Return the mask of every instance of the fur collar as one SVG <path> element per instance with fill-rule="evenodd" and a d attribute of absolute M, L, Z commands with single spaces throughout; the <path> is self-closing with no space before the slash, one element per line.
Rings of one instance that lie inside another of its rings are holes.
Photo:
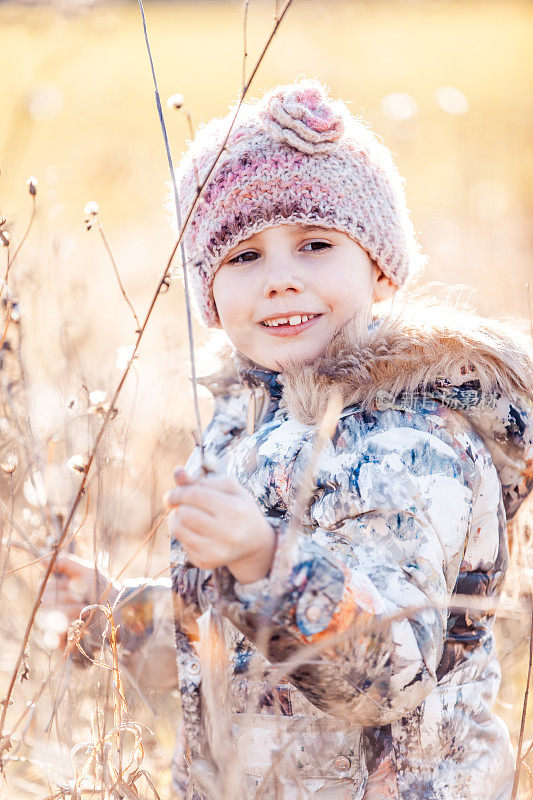
<path fill-rule="evenodd" d="M 524 394 L 533 400 L 533 351 L 531 337 L 506 321 L 485 318 L 458 304 L 427 298 L 404 301 L 401 307 L 374 318 L 370 326 L 353 319 L 339 331 L 322 356 L 311 364 L 292 364 L 279 376 L 283 386 L 283 400 L 290 414 L 305 424 L 316 424 L 322 419 L 332 387 L 341 391 L 344 407 L 357 404 L 364 408 L 372 408 L 384 393 L 389 398 L 422 390 L 432 384 L 462 385 L 469 381 L 478 381 L 481 392 L 491 392 L 496 388 L 507 396 Z M 201 381 L 215 394 L 237 391 L 235 369 L 226 365 L 225 370 Z M 251 363 L 234 353 L 234 362 L 241 377 Z"/>
<path fill-rule="evenodd" d="M 401 393 L 409 394 L 435 384 L 459 385 L 477 379 L 482 393 L 490 393 L 496 387 L 505 395 L 525 394 L 533 398 L 533 355 L 531 339 L 503 322 L 488 319 L 456 307 L 426 303 L 407 304 L 398 312 L 379 318 L 368 328 L 354 320 L 341 329 L 322 356 L 311 365 L 293 365 L 283 374 L 284 398 L 289 412 L 302 422 L 315 425 L 323 416 L 332 386 L 341 391 L 344 406 L 357 404 L 364 408 L 374 407 L 380 395 L 396 397 Z"/>

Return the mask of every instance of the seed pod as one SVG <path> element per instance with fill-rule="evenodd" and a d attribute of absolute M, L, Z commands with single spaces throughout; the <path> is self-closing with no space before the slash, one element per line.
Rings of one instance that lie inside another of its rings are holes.
<path fill-rule="evenodd" d="M 18 465 L 18 456 L 14 453 L 10 453 L 4 458 L 0 464 L 0 467 L 4 473 L 8 475 L 12 475 L 16 469 Z"/>
<path fill-rule="evenodd" d="M 99 204 L 95 201 L 89 201 L 85 206 L 84 211 L 85 215 L 89 217 L 92 216 L 97 216 L 99 213 Z"/>
<path fill-rule="evenodd" d="M 184 102 L 184 96 L 180 93 L 176 93 L 169 97 L 166 102 L 167 109 L 175 108 L 173 109 L 179 109 L 183 106 Z"/>
<path fill-rule="evenodd" d="M 76 454 L 70 458 L 67 462 L 67 467 L 73 471 L 84 474 L 87 470 L 87 466 L 86 459 L 80 454 Z"/>
<path fill-rule="evenodd" d="M 29 193 L 32 196 L 36 196 L 37 192 L 37 180 L 34 176 L 30 176 L 27 180 L 27 184 Z"/>
<path fill-rule="evenodd" d="M 10 306 L 10 310 L 9 310 L 11 321 L 16 324 L 20 322 L 21 316 L 20 304 L 16 300 L 12 300 Z"/>

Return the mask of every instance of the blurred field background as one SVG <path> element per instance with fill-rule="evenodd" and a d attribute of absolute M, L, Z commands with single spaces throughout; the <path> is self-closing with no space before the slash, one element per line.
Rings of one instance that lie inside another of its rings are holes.
<path fill-rule="evenodd" d="M 101 221 L 131 302 L 142 318 L 174 244 L 165 208 L 168 175 L 137 4 L 65 3 L 42 4 L 0 3 L 0 213 L 16 247 L 32 210 L 26 180 L 32 174 L 38 181 L 36 221 L 10 275 L 10 287 L 21 306 L 20 326 L 11 325 L 3 353 L 3 381 L 20 382 L 19 340 L 25 368 L 24 389 L 17 397 L 31 426 L 34 460 L 23 457 L 8 428 L 13 414 L 4 408 L 2 459 L 18 458 L 16 469 L 0 473 L 0 495 L 27 538 L 37 548 L 50 543 L 43 507 L 64 515 L 80 479 L 67 462 L 88 452 L 103 405 L 111 396 L 136 327 L 120 292 L 98 231 L 84 229 L 84 207 L 89 200 L 99 203 Z M 533 239 L 533 2 L 476 0 L 380 1 L 295 0 L 270 48 L 250 92 L 252 98 L 274 83 L 291 82 L 299 75 L 320 78 L 368 120 L 395 154 L 404 177 L 413 219 L 430 262 L 422 282 L 434 280 L 463 284 L 473 306 L 483 312 L 526 322 L 530 319 Z M 191 448 L 192 405 L 182 286 L 175 280 L 158 302 L 91 479 L 87 515 L 80 508 L 74 524 L 77 553 L 92 557 L 116 576 L 128 560 L 127 576 L 166 574 L 167 534 L 163 524 L 148 546 L 135 555 L 161 509 L 160 498 L 171 482 L 173 465 L 183 462 Z M 38 619 L 30 641 L 28 679 L 17 683 L 7 715 L 6 730 L 25 712 L 0 784 L 1 798 L 68 796 L 68 781 L 76 777 L 70 749 L 91 737 L 90 718 L 102 669 L 69 666 L 67 682 L 55 630 Z M 194 125 L 224 112 L 237 99 L 241 85 L 243 9 L 241 2 L 179 2 L 148 4 L 146 10 L 162 100 L 181 92 Z M 30 560 L 29 552 L 6 545 L 22 533 L 4 521 L 0 622 L 2 633 L 0 668 L 2 686 L 8 683 L 42 569 L 38 565 L 3 575 Z M 526 674 L 528 623 L 516 580 L 499 633 L 504 677 L 498 708 L 517 742 Z M 145 735 L 145 766 L 163 797 L 168 797 L 169 765 L 178 705 L 175 695 L 150 693 L 151 710 L 125 679 L 129 710 L 156 733 Z M 248 17 L 249 65 L 253 63 L 271 29 L 275 3 L 253 0 Z M 166 113 L 175 161 L 184 147 L 189 130 L 183 110 Z M 210 369 L 212 347 L 221 337 L 196 329 L 201 370 Z M 24 711 L 53 669 L 55 673 L 29 711 Z M 527 588 L 530 572 L 522 569 L 520 586 Z M 211 405 L 206 397 L 201 408 L 207 420 Z M 524 777 L 523 797 L 533 797 Z M 58 696 L 57 714 L 49 726 Z M 528 720 L 526 740 L 533 736 Z"/>

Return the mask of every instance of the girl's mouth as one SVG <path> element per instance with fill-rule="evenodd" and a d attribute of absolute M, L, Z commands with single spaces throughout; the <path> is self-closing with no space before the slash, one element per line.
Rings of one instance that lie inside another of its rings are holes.
<path fill-rule="evenodd" d="M 274 336 L 289 337 L 297 335 L 315 324 L 323 314 L 317 314 L 313 315 L 294 315 L 288 318 L 279 318 L 266 321 L 260 323 L 267 333 Z"/>

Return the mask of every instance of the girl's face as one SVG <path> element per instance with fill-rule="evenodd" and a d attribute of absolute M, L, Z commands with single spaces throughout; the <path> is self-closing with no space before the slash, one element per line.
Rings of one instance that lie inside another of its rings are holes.
<path fill-rule="evenodd" d="M 394 291 L 394 287 L 360 246 L 344 233 L 329 229 L 300 224 L 282 224 L 253 235 L 233 248 L 221 263 L 213 281 L 213 294 L 222 327 L 238 350 L 261 367 L 282 371 L 290 361 L 311 362 L 322 354 L 338 329 L 352 317 L 363 314 L 370 318 L 372 301 L 384 299 Z"/>

